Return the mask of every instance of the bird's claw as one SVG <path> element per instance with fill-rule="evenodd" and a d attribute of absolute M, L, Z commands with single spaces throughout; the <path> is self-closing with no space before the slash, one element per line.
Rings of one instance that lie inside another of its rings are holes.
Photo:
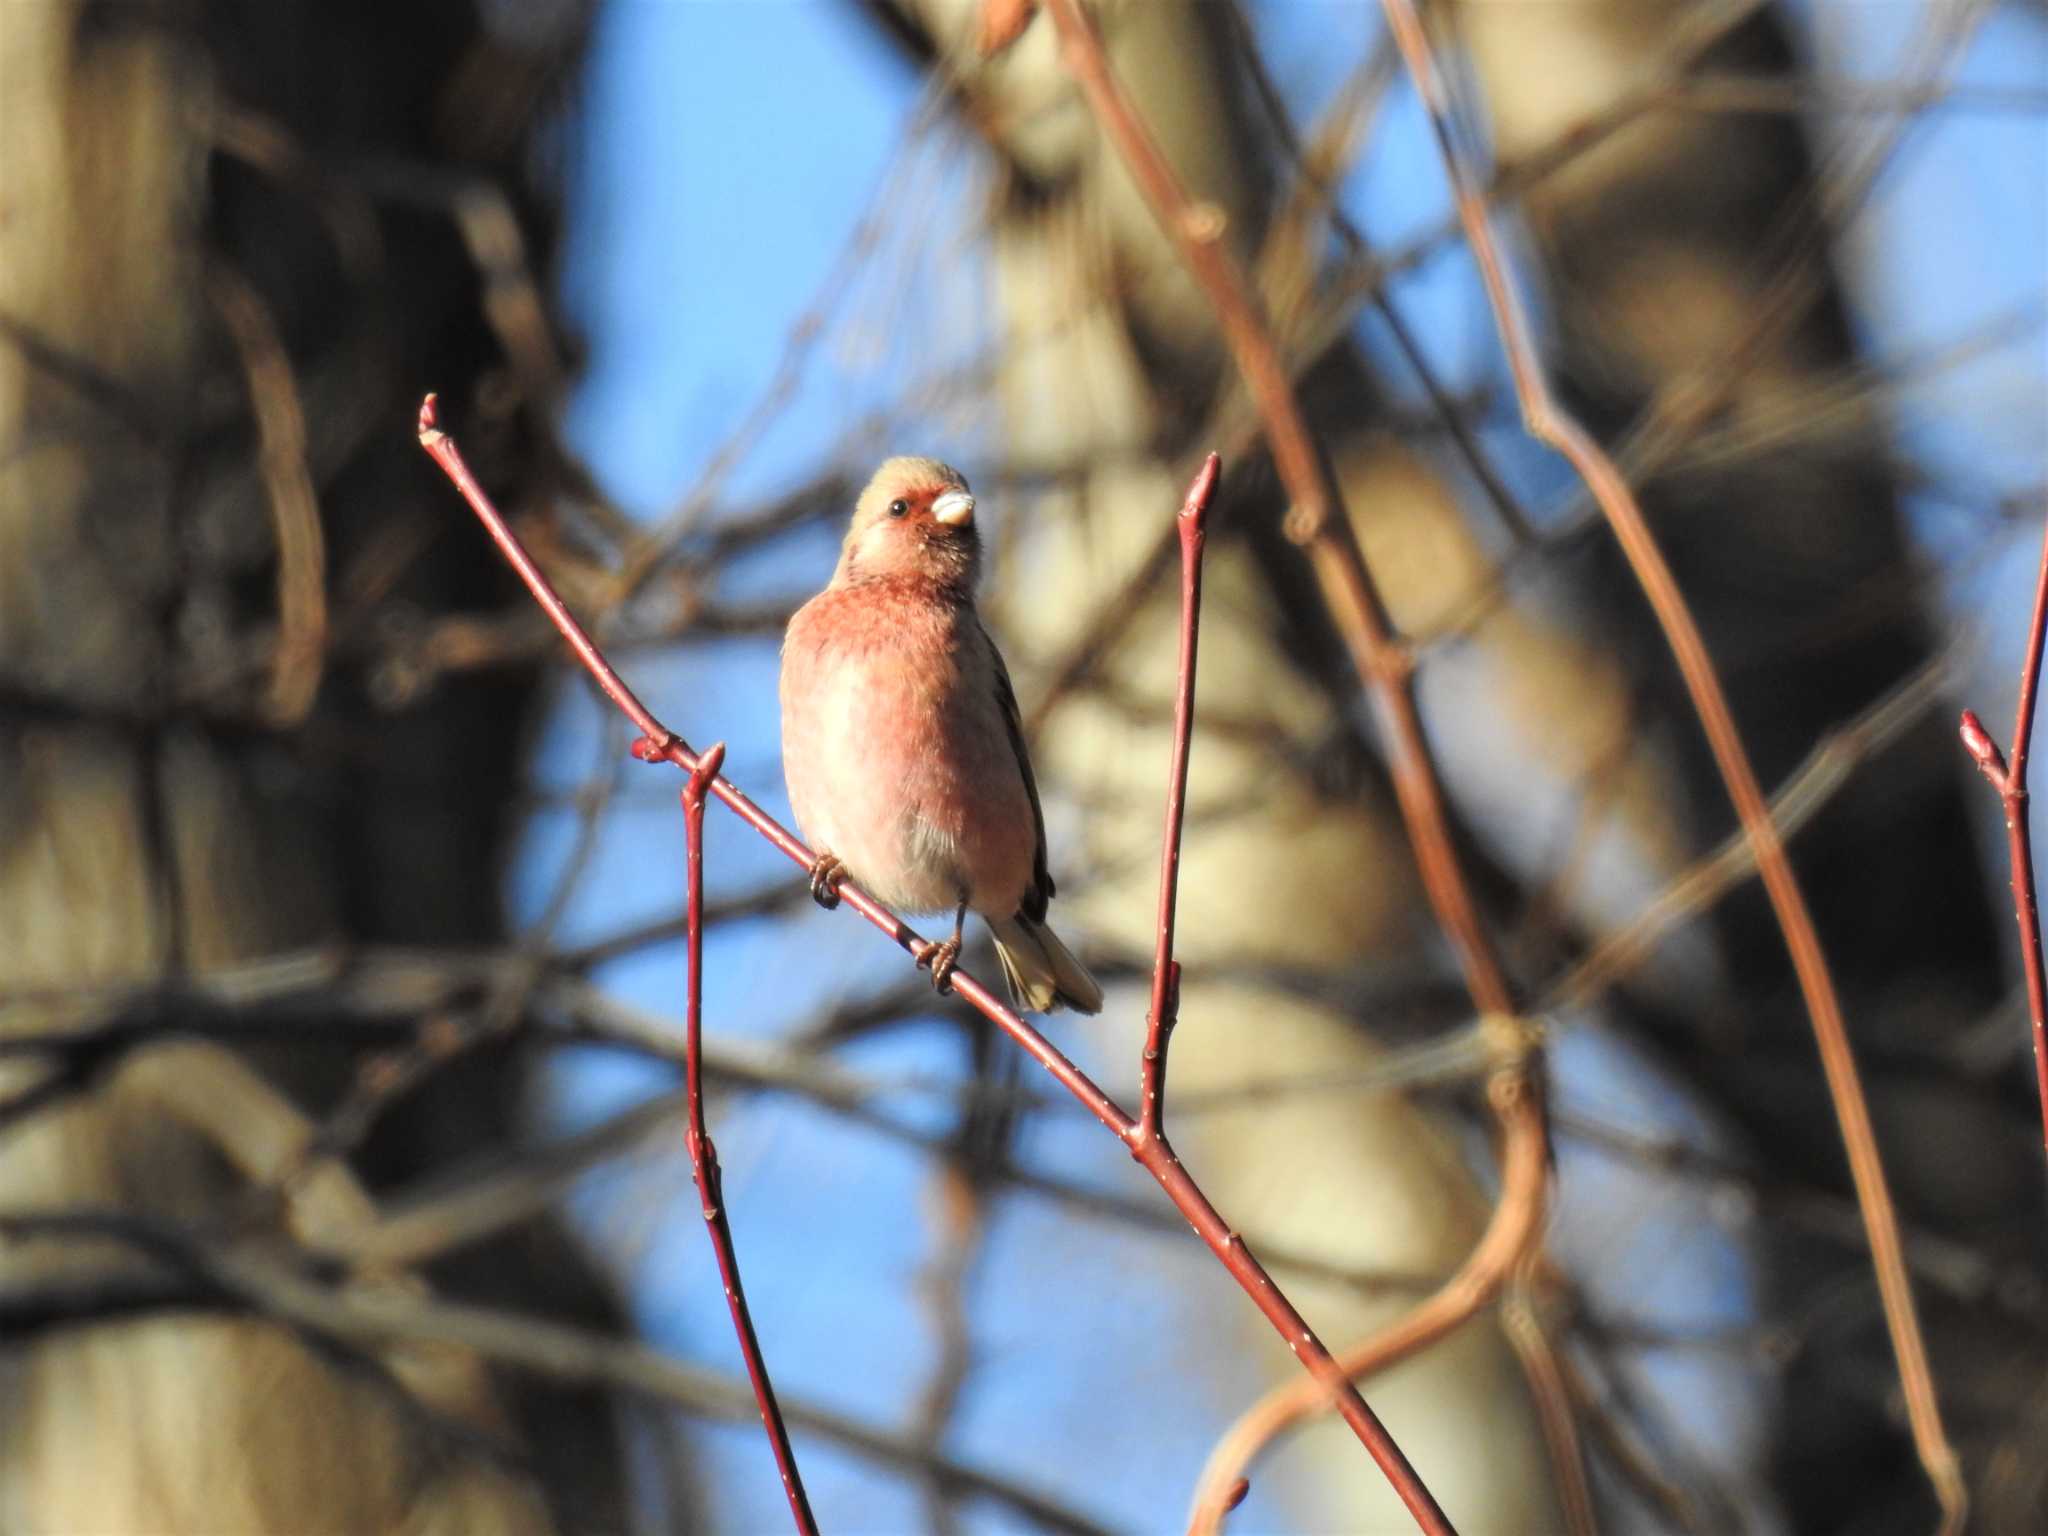
<path fill-rule="evenodd" d="M 916 958 L 915 963 L 921 968 L 929 967 L 935 992 L 945 994 L 951 991 L 950 977 L 956 968 L 962 947 L 962 941 L 958 937 L 928 945 Z"/>
<path fill-rule="evenodd" d="M 829 853 L 821 853 L 809 867 L 809 890 L 813 900 L 822 908 L 831 910 L 840 905 L 839 884 L 845 878 L 846 870 L 841 860 Z"/>

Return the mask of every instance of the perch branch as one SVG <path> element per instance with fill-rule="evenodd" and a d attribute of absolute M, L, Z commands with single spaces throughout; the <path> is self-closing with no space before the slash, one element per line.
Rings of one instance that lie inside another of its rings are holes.
<path fill-rule="evenodd" d="M 1128 1148 L 1310 1371 L 1330 1389 L 1344 1417 L 1426 1533 L 1449 1533 L 1452 1528 L 1400 1449 L 1297 1310 L 1180 1163 L 1163 1137 L 1145 1137 L 1136 1121 L 1041 1034 L 967 972 L 954 971 L 951 989 L 1024 1049 Z M 599 686 L 642 732 L 632 751 L 641 762 L 669 762 L 694 776 L 700 759 L 646 709 L 608 663 L 470 472 L 452 438 L 439 428 L 432 394 L 421 405 L 418 428 L 420 442 L 458 489 Z M 814 861 L 811 851 L 724 777 L 713 774 L 707 787 L 790 860 L 807 870 Z M 861 915 L 913 956 L 924 953 L 928 942 L 888 909 L 849 882 L 841 887 L 842 904 Z"/>

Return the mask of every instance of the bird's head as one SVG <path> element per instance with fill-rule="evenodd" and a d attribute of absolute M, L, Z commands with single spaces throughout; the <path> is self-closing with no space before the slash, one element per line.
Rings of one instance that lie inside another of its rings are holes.
<path fill-rule="evenodd" d="M 836 580 L 894 576 L 917 576 L 971 591 L 979 572 L 980 539 L 974 516 L 975 501 L 961 473 L 935 459 L 905 456 L 885 460 L 860 496 L 843 547 Z"/>

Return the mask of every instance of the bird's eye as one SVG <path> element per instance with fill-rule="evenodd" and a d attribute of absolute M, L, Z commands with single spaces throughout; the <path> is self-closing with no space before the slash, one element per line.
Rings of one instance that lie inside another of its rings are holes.
<path fill-rule="evenodd" d="M 899 498 L 889 503 L 888 512 L 891 517 L 900 518 L 906 515 L 910 507 L 906 500 Z"/>

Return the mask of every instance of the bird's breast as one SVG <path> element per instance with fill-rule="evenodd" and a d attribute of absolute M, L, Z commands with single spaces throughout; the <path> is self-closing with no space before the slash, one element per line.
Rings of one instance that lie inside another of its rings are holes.
<path fill-rule="evenodd" d="M 1010 911 L 1031 879 L 1035 824 L 973 615 L 905 601 L 851 601 L 848 593 L 828 589 L 793 619 L 785 644 L 782 689 L 785 769 L 796 819 L 807 840 L 838 855 L 861 884 L 887 903 L 910 910 L 940 910 L 968 894 L 981 909 Z"/>

